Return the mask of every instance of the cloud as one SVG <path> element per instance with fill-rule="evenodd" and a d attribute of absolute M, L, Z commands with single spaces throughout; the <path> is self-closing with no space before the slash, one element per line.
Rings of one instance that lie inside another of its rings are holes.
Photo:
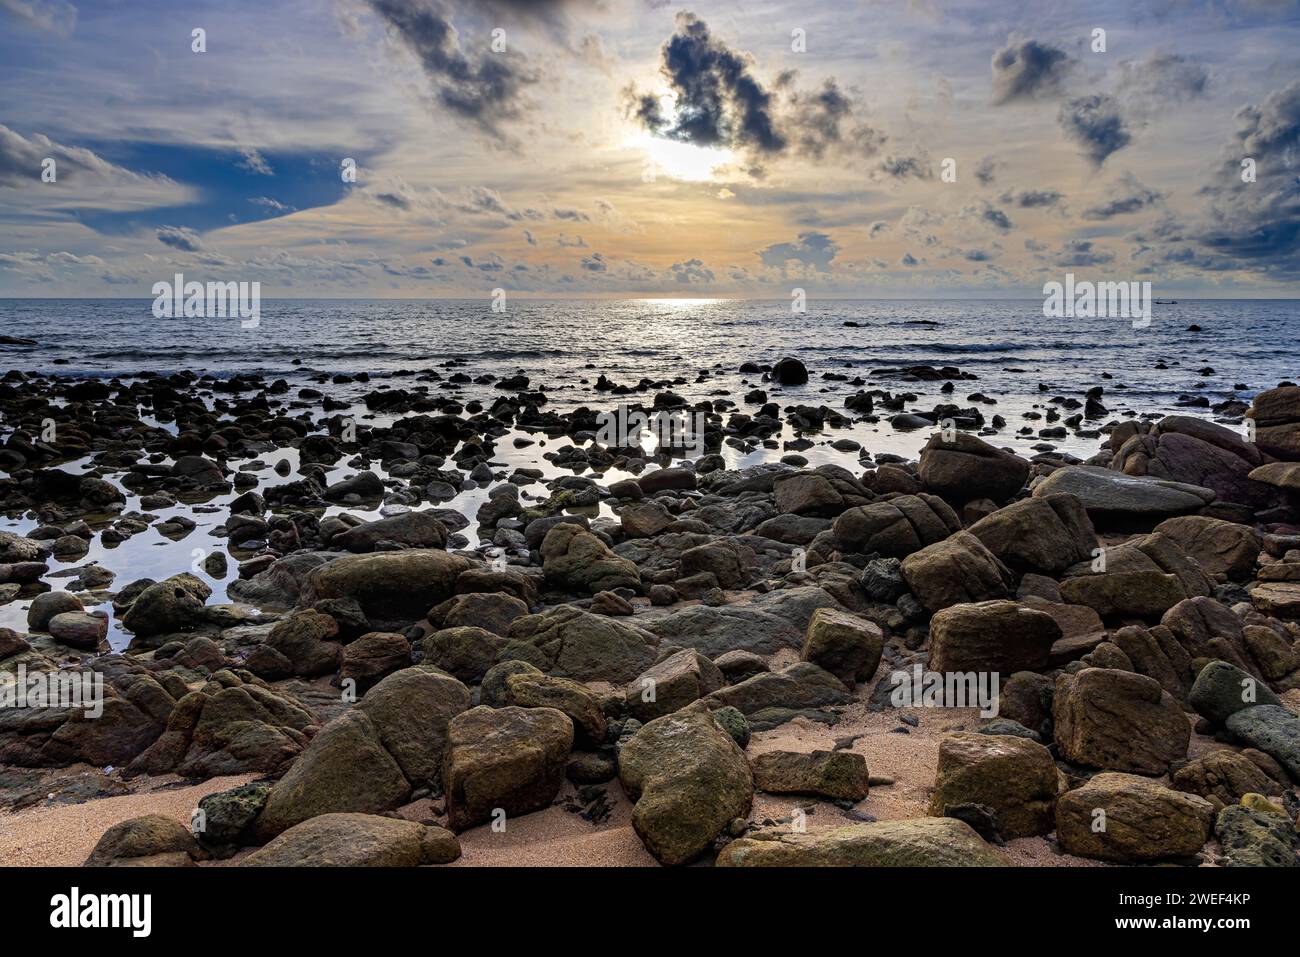
<path fill-rule="evenodd" d="M 1064 197 L 1059 191 L 1051 189 L 1032 189 L 1016 192 L 1006 191 L 1000 198 L 1001 202 L 1021 208 L 1041 208 L 1058 206 Z"/>
<path fill-rule="evenodd" d="M 980 214 L 981 220 L 991 225 L 1000 231 L 1005 232 L 1009 231 L 1013 225 L 1010 219 L 1005 212 L 986 203 Z"/>
<path fill-rule="evenodd" d="M 715 281 L 715 275 L 699 258 L 693 258 L 681 263 L 673 263 L 669 270 L 676 282 L 685 284 L 706 283 L 711 283 Z"/>
<path fill-rule="evenodd" d="M 488 52 L 472 57 L 462 51 L 458 34 L 445 7 L 436 0 L 367 0 L 368 4 L 385 23 L 391 32 L 418 60 L 439 104 L 457 116 L 473 123 L 489 134 L 503 136 L 501 122 L 521 117 L 529 103 L 525 90 L 539 78 L 521 56 L 509 50 L 500 53 Z M 526 9 L 526 5 L 509 4 L 511 8 Z"/>
<path fill-rule="evenodd" d="M 1125 61 L 1120 64 L 1120 79 L 1117 85 L 1117 92 L 1127 99 L 1144 101 L 1151 104 L 1170 101 L 1188 101 L 1203 97 L 1209 84 L 1209 74 L 1203 65 L 1187 57 L 1155 51 L 1144 59 L 1137 61 Z"/>
<path fill-rule="evenodd" d="M 237 164 L 241 168 L 260 175 L 273 176 L 274 172 L 267 161 L 257 149 L 250 147 L 239 147 L 240 159 Z"/>
<path fill-rule="evenodd" d="M 600 252 L 596 252 L 588 256 L 584 256 L 580 261 L 581 267 L 585 270 L 592 272 L 603 273 L 607 272 L 608 264 L 604 256 Z"/>
<path fill-rule="evenodd" d="M 705 147 L 741 147 L 764 153 L 778 153 L 785 149 L 787 140 L 776 131 L 773 115 L 773 97 L 751 73 L 752 58 L 731 51 L 724 42 L 713 37 L 706 23 L 687 11 L 676 16 L 676 33 L 662 46 L 661 70 L 676 97 L 671 117 L 664 114 L 658 101 L 648 95 L 634 97 L 636 118 L 658 135 Z"/>
<path fill-rule="evenodd" d="M 1086 220 L 1106 220 L 1116 216 L 1130 214 L 1155 205 L 1163 198 L 1162 194 L 1144 186 L 1131 173 L 1127 173 L 1121 178 L 1126 191 L 1123 195 L 1115 197 L 1100 205 L 1085 209 L 1081 216 Z"/>
<path fill-rule="evenodd" d="M 903 180 L 908 178 L 927 179 L 934 175 L 928 159 L 923 156 L 913 155 L 889 155 L 880 161 L 875 168 L 878 174 L 898 180 Z"/>
<path fill-rule="evenodd" d="M 1003 104 L 1017 100 L 1038 98 L 1059 93 L 1062 80 L 1072 67 L 1072 62 L 1065 52 L 1054 46 L 1034 39 L 1022 38 L 1012 35 L 1005 46 L 995 52 L 991 61 L 995 104 Z"/>
<path fill-rule="evenodd" d="M 157 239 L 165 245 L 185 252 L 195 252 L 203 249 L 203 244 L 199 236 L 194 230 L 184 227 L 165 225 L 158 227 L 155 231 Z"/>
<path fill-rule="evenodd" d="M 1113 253 L 1095 247 L 1094 241 L 1088 240 L 1076 240 L 1069 240 L 1062 244 L 1054 259 L 1056 265 L 1064 267 L 1088 267 L 1107 264 L 1113 261 L 1114 257 Z"/>
<path fill-rule="evenodd" d="M 1058 120 L 1067 137 L 1082 147 L 1084 154 L 1096 167 L 1100 167 L 1108 157 L 1131 142 L 1131 137 L 1116 100 L 1108 94 L 1096 93 L 1072 99 L 1062 104 L 1058 116 Z"/>
<path fill-rule="evenodd" d="M 123 186 L 134 185 L 170 184 L 165 178 L 142 176 L 108 162 L 90 150 L 58 143 L 43 134 L 36 134 L 26 137 L 0 123 L 0 188 L 40 185 L 44 160 L 49 157 L 55 161 L 56 184 L 61 185 Z"/>
<path fill-rule="evenodd" d="M 0 10 L 28 28 L 52 33 L 61 36 L 68 36 L 72 34 L 76 25 L 78 11 L 74 5 L 64 0 L 0 0 Z"/>
<path fill-rule="evenodd" d="M 995 181 L 997 168 L 1000 164 L 993 156 L 986 156 L 979 161 L 975 168 L 974 174 L 978 182 L 983 186 L 987 186 L 992 185 Z"/>
<path fill-rule="evenodd" d="M 773 244 L 758 252 L 759 260 L 766 266 L 785 270 L 788 263 L 795 262 L 823 273 L 830 272 L 831 263 L 840 248 L 828 234 L 819 232 L 803 232 L 798 235 L 797 241 Z"/>

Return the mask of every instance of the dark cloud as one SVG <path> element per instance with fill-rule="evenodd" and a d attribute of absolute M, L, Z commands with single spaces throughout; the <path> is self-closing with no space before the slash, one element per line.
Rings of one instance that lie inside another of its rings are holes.
<path fill-rule="evenodd" d="M 1009 231 L 1013 225 L 1010 219 L 1005 212 L 990 205 L 986 205 L 980 215 L 982 220 L 1003 232 Z"/>
<path fill-rule="evenodd" d="M 821 89 L 810 93 L 790 92 L 788 112 L 790 137 L 798 151 L 815 159 L 821 159 L 829 148 L 843 144 L 841 123 L 852 114 L 852 102 L 839 88 L 834 78 L 825 80 Z M 862 127 L 858 133 L 858 142 L 869 147 L 878 133 Z M 793 73 L 784 75 L 778 81 L 779 87 L 793 81 Z"/>
<path fill-rule="evenodd" d="M 899 260 L 899 265 L 906 267 L 914 267 L 920 265 L 921 261 L 916 258 L 910 253 L 904 253 Z"/>
<path fill-rule="evenodd" d="M 194 230 L 184 227 L 165 225 L 158 227 L 155 231 L 157 239 L 165 245 L 182 251 L 193 252 L 200 251 L 203 247 L 201 239 Z"/>
<path fill-rule="evenodd" d="M 1002 104 L 1021 99 L 1030 99 L 1058 93 L 1062 80 L 1073 64 L 1064 50 L 1034 39 L 1019 38 L 1012 35 L 1004 47 L 994 53 L 991 63 L 995 104 Z"/>
<path fill-rule="evenodd" d="M 676 282 L 684 284 L 711 283 L 715 281 L 715 274 L 704 265 L 703 261 L 697 258 L 693 258 L 681 263 L 674 263 L 670 268 L 670 272 Z"/>
<path fill-rule="evenodd" d="M 1084 153 L 1096 167 L 1100 167 L 1108 157 L 1131 142 L 1131 137 L 1116 100 L 1107 94 L 1096 93 L 1072 99 L 1062 104 L 1058 116 L 1058 120 L 1067 137 L 1082 147 Z"/>
<path fill-rule="evenodd" d="M 1130 174 L 1126 174 L 1122 179 L 1124 190 L 1123 195 L 1117 196 L 1100 205 L 1086 209 L 1082 215 L 1085 220 L 1106 220 L 1116 216 L 1130 214 L 1155 205 L 1163 198 L 1162 194 L 1146 187 Z"/>
<path fill-rule="evenodd" d="M 1237 127 L 1214 180 L 1201 191 L 1211 199 L 1201 234 L 1200 244 L 1225 260 L 1222 268 L 1250 267 L 1289 279 L 1300 275 L 1300 83 L 1298 79 L 1271 93 L 1261 105 L 1247 105 L 1236 112 Z M 1242 181 L 1242 161 L 1254 160 L 1255 182 Z"/>
<path fill-rule="evenodd" d="M 1056 265 L 1064 267 L 1087 267 L 1107 264 L 1113 261 L 1114 257 L 1113 253 L 1095 247 L 1094 241 L 1089 240 L 1069 240 L 1063 244 L 1054 259 Z"/>
<path fill-rule="evenodd" d="M 471 121 L 489 133 L 501 135 L 501 122 L 519 117 L 528 105 L 525 89 L 538 78 L 521 56 L 512 52 L 487 52 L 472 58 L 462 51 L 458 35 L 447 8 L 437 0 L 366 0 L 395 35 L 419 61 L 439 103 L 461 118 Z M 527 6 L 523 4 L 507 4 L 511 8 Z"/>
<path fill-rule="evenodd" d="M 922 156 L 910 155 L 888 155 L 876 165 L 876 171 L 884 176 L 899 180 L 910 178 L 927 179 L 933 177 L 933 172 L 928 160 Z"/>
<path fill-rule="evenodd" d="M 978 182 L 983 186 L 989 186 L 995 182 L 998 163 L 992 156 L 981 158 L 975 168 L 974 174 Z"/>
<path fill-rule="evenodd" d="M 1021 208 L 1038 208 L 1058 206 L 1064 197 L 1059 191 L 1049 189 L 1032 189 L 1015 192 L 1008 191 L 999 198 L 1001 202 Z"/>
<path fill-rule="evenodd" d="M 791 261 L 796 262 L 821 272 L 830 272 L 831 263 L 840 248 L 828 234 L 819 232 L 803 232 L 798 235 L 797 241 L 773 244 L 757 253 L 763 265 L 784 270 Z"/>
<path fill-rule="evenodd" d="M 607 271 L 608 265 L 603 254 L 596 252 L 587 257 L 581 258 L 581 265 L 583 269 L 592 272 L 603 273 Z"/>

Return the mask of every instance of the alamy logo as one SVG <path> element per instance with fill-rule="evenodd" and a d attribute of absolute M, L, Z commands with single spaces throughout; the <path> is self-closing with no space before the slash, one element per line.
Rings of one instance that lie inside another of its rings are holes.
<path fill-rule="evenodd" d="M 1098 282 L 1084 281 L 1076 283 L 1074 273 L 1066 273 L 1065 283 L 1049 282 L 1043 285 L 1044 304 L 1043 315 L 1050 318 L 1131 318 L 1133 328 L 1144 328 L 1150 325 L 1152 300 L 1150 281 Z"/>
<path fill-rule="evenodd" d="M 104 697 L 104 678 L 102 673 L 91 671 L 40 671 L 29 673 L 25 664 L 19 663 L 15 673 L 0 673 L 0 708 L 84 708 L 84 717 L 93 719 L 102 716 Z"/>
<path fill-rule="evenodd" d="M 152 292 L 155 297 L 152 308 L 154 318 L 216 318 L 239 317 L 243 328 L 257 328 L 260 323 L 260 282 L 211 282 L 185 281 L 183 274 L 177 273 L 173 282 L 161 281 L 153 285 Z"/>
<path fill-rule="evenodd" d="M 698 457 L 704 455 L 706 415 L 701 411 L 688 412 L 684 410 L 663 410 L 648 414 L 630 409 L 625 403 L 612 413 L 602 412 L 597 415 L 598 427 L 596 442 L 606 447 L 624 448 L 641 446 L 643 433 L 648 433 L 653 436 L 659 448 L 681 450 L 689 456 Z"/>
<path fill-rule="evenodd" d="M 151 894 L 81 894 L 78 887 L 73 886 L 68 894 L 56 894 L 51 899 L 50 926 L 59 929 L 96 928 L 130 928 L 133 936 L 139 938 L 148 937 L 151 932 Z"/>
<path fill-rule="evenodd" d="M 924 670 L 918 663 L 910 671 L 894 671 L 889 675 L 893 687 L 890 699 L 894 707 L 956 708 L 979 707 L 981 717 L 988 718 L 996 717 L 999 712 L 999 672 L 952 672 L 942 673 Z"/>

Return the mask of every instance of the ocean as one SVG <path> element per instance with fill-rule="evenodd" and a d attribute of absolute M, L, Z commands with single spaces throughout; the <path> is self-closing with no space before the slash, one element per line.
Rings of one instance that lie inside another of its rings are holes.
<path fill-rule="evenodd" d="M 1109 418 L 1177 412 L 1215 417 L 1210 408 L 1181 404 L 1203 396 L 1210 406 L 1300 377 L 1300 300 L 1201 300 L 1154 306 L 1150 325 L 1137 330 L 1125 319 L 1045 319 L 1041 300 L 809 301 L 806 314 L 792 314 L 788 301 L 692 300 L 509 300 L 503 314 L 484 300 L 263 300 L 258 328 L 243 329 L 238 319 L 154 319 L 148 299 L 0 300 L 0 334 L 37 341 L 36 346 L 0 345 L 1 367 L 68 377 L 121 377 L 188 370 L 226 376 L 247 372 L 320 388 L 332 397 L 353 401 L 386 383 L 409 387 L 413 380 L 392 373 L 433 371 L 503 376 L 521 371 L 549 397 L 548 409 L 611 408 L 621 400 L 593 390 L 598 375 L 632 387 L 644 379 L 664 383 L 689 400 L 728 397 L 744 411 L 743 394 L 761 387 L 782 405 L 827 405 L 840 411 L 858 375 L 871 387 L 918 395 L 906 408 L 927 410 L 944 401 L 967 407 L 966 395 L 979 392 L 997 403 L 978 405 L 987 418 L 1000 413 L 1009 424 L 989 440 L 1029 456 L 1045 443 L 1036 431 L 1052 397 L 1082 399 L 1089 388 L 1102 385 Z M 116 589 L 139 577 L 159 578 L 192 569 L 214 587 L 213 601 L 223 601 L 236 565 L 220 580 L 199 570 L 197 557 L 225 544 L 210 531 L 220 525 L 232 494 L 214 497 L 203 512 L 184 506 L 152 512 L 161 518 L 182 514 L 199 522 L 194 532 L 174 542 L 152 528 L 119 545 L 104 546 L 97 535 L 88 556 L 73 564 L 51 563 L 54 575 L 94 561 L 117 571 Z M 931 430 L 898 431 L 883 420 L 812 436 L 813 446 L 800 451 L 814 465 L 831 461 L 860 472 L 859 452 L 831 448 L 833 440 L 853 437 L 868 452 L 915 456 Z M 565 440 L 515 448 L 513 432 L 499 441 L 494 461 L 504 472 L 521 465 L 541 468 L 548 479 L 567 473 L 542 457 Z M 808 385 L 779 389 L 739 370 L 744 362 L 773 363 L 784 356 L 800 358 L 811 372 Z M 924 364 L 955 367 L 977 378 L 957 381 L 951 396 L 940 393 L 941 382 L 905 382 L 874 370 Z M 748 451 L 723 445 L 731 469 L 779 459 L 793 435 L 787 425 L 780 442 Z M 468 488 L 441 506 L 459 509 L 471 521 L 463 534 L 477 544 L 476 512 L 489 488 Z M 1046 443 L 1085 458 L 1096 452 L 1102 440 L 1071 435 Z M 490 383 L 469 383 L 438 393 L 490 401 L 503 393 Z M 263 487 L 296 478 L 297 450 L 286 448 L 257 457 L 271 463 L 286 457 L 296 469 L 287 479 L 262 469 Z M 33 515 L 0 516 L 0 530 L 28 532 L 37 524 Z M 21 627 L 26 601 L 0 607 L 0 624 Z M 369 373 L 372 381 L 320 385 L 321 375 Z M 392 419 L 357 406 L 357 421 L 382 425 Z M 114 618 L 109 638 L 115 649 L 130 640 Z M 59 465 L 75 473 L 90 465 L 88 459 Z M 655 388 L 630 397 L 649 404 Z M 128 493 L 127 510 L 140 510 L 138 497 Z M 334 479 L 354 472 L 341 463 Z M 605 484 L 627 476 L 609 471 Z M 611 514 L 604 504 L 591 514 Z"/>

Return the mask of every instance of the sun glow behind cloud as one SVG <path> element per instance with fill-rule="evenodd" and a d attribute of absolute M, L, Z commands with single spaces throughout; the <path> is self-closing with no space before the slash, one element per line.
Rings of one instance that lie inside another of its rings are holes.
<path fill-rule="evenodd" d="M 705 182 L 717 180 L 721 171 L 735 163 L 736 158 L 731 150 L 706 148 L 683 142 L 657 137 L 645 132 L 636 132 L 625 141 L 625 147 L 641 151 L 645 159 L 647 175 L 652 169 L 655 176 L 665 176 L 672 179 L 691 182 Z"/>

